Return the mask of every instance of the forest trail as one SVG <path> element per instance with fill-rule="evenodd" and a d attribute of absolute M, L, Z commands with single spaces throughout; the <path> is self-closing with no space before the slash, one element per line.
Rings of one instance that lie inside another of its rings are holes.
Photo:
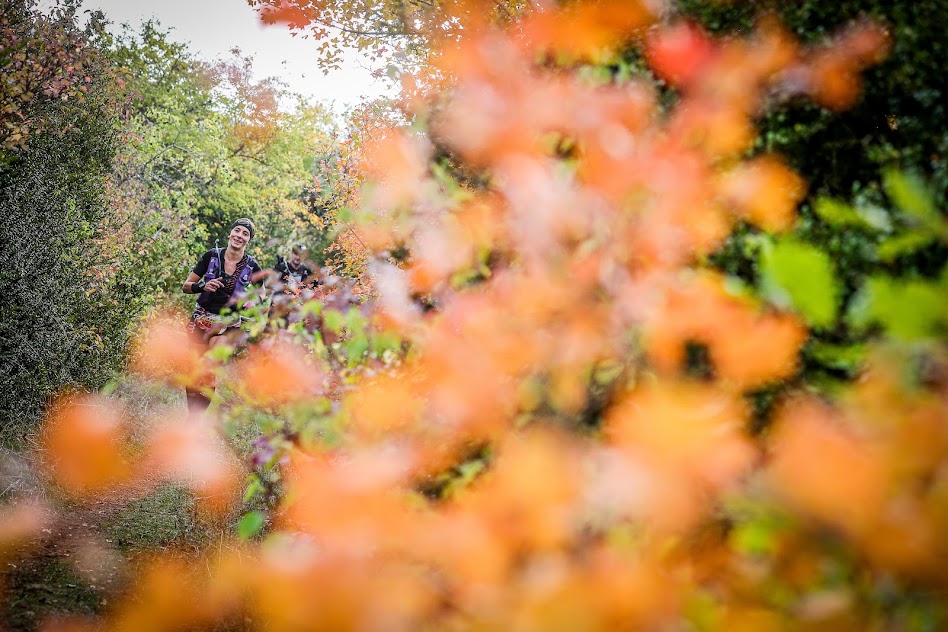
<path fill-rule="evenodd" d="M 221 533 L 233 531 L 234 516 L 224 516 L 213 522 L 197 515 L 194 498 L 183 486 L 155 480 L 144 475 L 119 488 L 83 501 L 69 500 L 49 485 L 36 461 L 35 453 L 0 449 L 0 506 L 13 502 L 38 508 L 43 518 L 42 535 L 17 556 L 3 559 L 7 567 L 5 591 L 7 599 L 0 607 L 0 630 L 34 630 L 51 617 L 99 615 L 128 588 L 139 560 L 158 551 L 166 553 L 193 553 L 220 539 Z M 161 419 L 186 413 L 184 392 L 152 388 L 130 381 L 121 386 L 112 396 L 120 400 L 129 413 L 129 429 L 132 440 L 141 440 Z"/>

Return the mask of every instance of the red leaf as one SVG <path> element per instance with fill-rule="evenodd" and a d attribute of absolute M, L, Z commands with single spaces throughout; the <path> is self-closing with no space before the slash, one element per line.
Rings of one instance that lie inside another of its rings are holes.
<path fill-rule="evenodd" d="M 702 71 L 713 57 L 715 52 L 711 39 L 701 28 L 689 23 L 682 23 L 676 26 L 654 33 L 647 42 L 647 57 L 655 72 L 662 78 L 674 85 L 687 85 L 700 75 Z"/>

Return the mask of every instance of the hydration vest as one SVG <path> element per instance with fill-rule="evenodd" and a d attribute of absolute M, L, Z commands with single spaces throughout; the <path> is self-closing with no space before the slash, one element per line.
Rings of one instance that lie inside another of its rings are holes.
<path fill-rule="evenodd" d="M 252 271 L 252 264 L 256 261 L 249 255 L 247 255 L 247 261 L 243 268 L 237 272 L 238 276 L 231 297 L 238 296 L 244 292 L 249 284 Z M 217 257 L 212 257 L 207 270 L 203 278 L 206 282 L 222 276 L 222 269 L 221 248 L 215 248 L 214 251 Z M 209 303 L 213 293 L 202 292 L 197 300 L 198 304 L 205 306 Z"/>

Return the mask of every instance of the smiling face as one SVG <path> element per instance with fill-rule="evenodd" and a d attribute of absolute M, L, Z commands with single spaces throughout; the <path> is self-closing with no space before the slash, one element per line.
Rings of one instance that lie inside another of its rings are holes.
<path fill-rule="evenodd" d="M 233 228 L 229 234 L 229 245 L 236 250 L 243 250 L 251 238 L 251 233 L 246 227 L 238 225 Z"/>

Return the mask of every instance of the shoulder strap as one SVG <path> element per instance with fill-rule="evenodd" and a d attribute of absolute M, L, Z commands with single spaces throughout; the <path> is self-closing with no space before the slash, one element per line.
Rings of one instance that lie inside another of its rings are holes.
<path fill-rule="evenodd" d="M 209 263 L 205 276 L 208 279 L 212 279 L 216 278 L 220 275 L 221 261 L 221 256 L 219 247 L 211 250 L 216 255 L 212 257 Z"/>
<path fill-rule="evenodd" d="M 231 296 L 238 295 L 244 292 L 250 281 L 253 267 L 256 263 L 253 257 L 247 254 L 247 260 L 243 268 L 240 272 Z"/>

